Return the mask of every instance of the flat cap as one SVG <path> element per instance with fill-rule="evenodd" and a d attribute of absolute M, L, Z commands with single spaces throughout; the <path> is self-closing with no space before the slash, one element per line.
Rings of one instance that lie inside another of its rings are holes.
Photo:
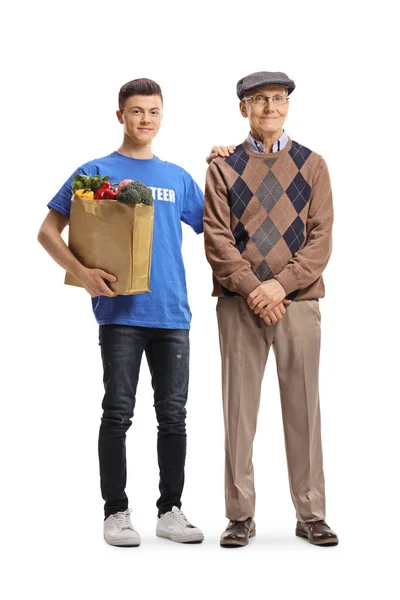
<path fill-rule="evenodd" d="M 241 101 L 247 93 L 253 90 L 267 86 L 277 85 L 287 87 L 288 89 L 288 95 L 291 94 L 296 87 L 294 81 L 289 78 L 285 73 L 279 72 L 257 72 L 244 77 L 237 82 L 237 95 Z"/>

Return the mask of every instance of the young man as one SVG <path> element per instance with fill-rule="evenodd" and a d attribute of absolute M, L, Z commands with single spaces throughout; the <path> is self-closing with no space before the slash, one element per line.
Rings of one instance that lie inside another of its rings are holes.
<path fill-rule="evenodd" d="M 203 194 L 190 175 L 182 168 L 159 159 L 152 153 L 152 141 L 159 131 L 163 113 L 163 100 L 160 86 L 152 80 L 138 79 L 126 83 L 120 90 L 117 117 L 124 130 L 123 142 L 119 149 L 102 158 L 93 160 L 79 167 L 64 184 L 48 205 L 50 211 L 39 231 L 38 240 L 57 263 L 78 278 L 92 298 L 93 311 L 99 326 L 99 336 L 104 373 L 105 392 L 98 445 L 102 496 L 105 502 L 104 538 L 109 544 L 119 546 L 138 546 L 141 539 L 131 523 L 126 492 L 126 460 L 125 439 L 134 412 L 136 391 L 142 355 L 145 351 L 151 374 L 158 428 L 157 450 L 160 473 L 158 507 L 157 535 L 178 542 L 199 542 L 203 540 L 203 533 L 188 521 L 181 509 L 186 449 L 185 407 L 187 398 L 189 373 L 189 333 L 191 314 L 188 303 L 184 268 L 181 251 L 182 236 L 181 221 L 188 224 L 199 234 L 203 231 Z M 152 293 L 126 296 L 114 294 L 106 283 L 116 281 L 113 274 L 83 266 L 73 255 L 60 236 L 69 219 L 72 193 L 71 182 L 77 173 L 110 177 L 110 181 L 119 182 L 125 179 L 140 180 L 152 189 L 154 201 L 154 223 L 150 287 Z"/>
<path fill-rule="evenodd" d="M 247 545 L 250 538 L 255 536 L 255 497 L 252 454 L 263 375 L 270 347 L 275 352 L 280 388 L 290 486 L 297 517 L 296 534 L 317 545 L 337 545 L 338 538 L 325 522 L 325 497 L 322 458 L 318 380 L 320 343 L 320 322 L 319 299 L 325 295 L 322 273 L 330 258 L 333 215 L 331 184 L 326 163 L 321 156 L 289 138 L 283 127 L 288 111 L 288 97 L 296 85 L 284 73 L 260 72 L 242 78 L 237 85 L 241 116 L 249 119 L 250 132 L 245 142 L 224 152 L 214 147 L 207 161 L 219 155 L 211 164 L 207 173 L 204 225 L 206 254 L 214 274 L 214 296 L 218 296 L 217 311 L 222 359 L 223 399 L 226 448 L 225 488 L 226 516 L 231 520 L 221 537 L 221 546 L 236 547 Z"/>

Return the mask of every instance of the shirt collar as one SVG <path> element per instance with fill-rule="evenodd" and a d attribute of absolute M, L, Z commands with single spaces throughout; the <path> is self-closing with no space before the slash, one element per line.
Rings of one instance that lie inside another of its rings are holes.
<path fill-rule="evenodd" d="M 264 149 L 263 143 L 257 140 L 252 136 L 250 131 L 246 140 L 250 150 L 254 152 L 262 153 L 266 153 Z M 282 150 L 286 145 L 288 141 L 288 135 L 284 129 L 282 136 L 273 144 L 272 152 L 276 152 Z"/>

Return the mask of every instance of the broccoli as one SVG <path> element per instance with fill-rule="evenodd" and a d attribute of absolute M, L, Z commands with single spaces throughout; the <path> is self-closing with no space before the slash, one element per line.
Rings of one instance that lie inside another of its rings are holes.
<path fill-rule="evenodd" d="M 153 205 L 153 199 L 151 190 L 143 183 L 139 181 L 136 181 L 125 184 L 118 193 L 116 197 L 117 200 L 126 203 L 137 203 L 135 204 L 143 203 L 150 206 Z"/>

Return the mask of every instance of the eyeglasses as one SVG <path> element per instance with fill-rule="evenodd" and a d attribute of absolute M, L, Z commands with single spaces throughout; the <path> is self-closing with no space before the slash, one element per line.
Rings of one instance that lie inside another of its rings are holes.
<path fill-rule="evenodd" d="M 256 94 L 256 95 L 244 98 L 243 101 L 251 100 L 253 105 L 260 106 L 264 106 L 268 104 L 268 99 L 270 98 L 274 104 L 279 105 L 285 105 L 288 101 L 288 97 L 284 95 L 280 94 L 276 94 L 272 96 L 269 96 L 261 94 Z"/>

